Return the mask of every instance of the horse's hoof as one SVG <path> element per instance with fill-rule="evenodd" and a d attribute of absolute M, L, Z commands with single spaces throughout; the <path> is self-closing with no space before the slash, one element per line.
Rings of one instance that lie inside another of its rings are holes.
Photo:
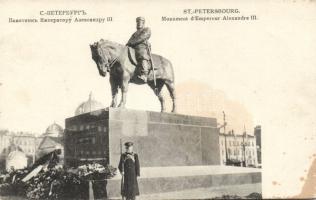
<path fill-rule="evenodd" d="M 124 105 L 120 105 L 116 108 L 123 109 L 125 109 L 125 106 Z"/>

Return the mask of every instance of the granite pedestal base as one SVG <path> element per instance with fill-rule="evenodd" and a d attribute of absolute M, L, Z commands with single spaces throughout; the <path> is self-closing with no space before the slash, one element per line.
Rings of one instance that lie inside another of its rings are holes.
<path fill-rule="evenodd" d="M 249 184 L 256 184 L 261 183 L 261 170 L 254 168 L 248 168 L 225 166 L 189 166 L 187 167 L 150 167 L 141 169 L 141 177 L 138 178 L 139 187 L 141 195 L 172 192 L 176 191 L 189 190 L 196 188 L 211 188 L 221 186 L 227 186 Z M 121 177 L 119 175 L 108 181 L 107 186 L 108 197 L 111 199 L 115 199 L 120 197 L 120 184 Z M 249 191 L 250 195 L 253 191 Z"/>
<path fill-rule="evenodd" d="M 219 136 L 217 126 L 217 122 L 215 118 L 210 118 L 158 112 L 108 108 L 80 115 L 66 119 L 65 150 L 65 160 L 66 166 L 74 166 L 81 162 L 89 162 L 102 161 L 115 167 L 118 165 L 120 154 L 120 142 L 132 141 L 134 144 L 134 150 L 139 156 L 141 167 L 172 166 L 216 165 L 220 165 Z"/>
<path fill-rule="evenodd" d="M 228 172 L 224 166 L 220 166 L 219 135 L 217 125 L 217 120 L 212 118 L 146 111 L 107 108 L 80 115 L 66 119 L 65 148 L 65 163 L 66 167 L 75 167 L 81 164 L 92 162 L 98 162 L 111 165 L 117 167 L 119 161 L 121 145 L 128 141 L 134 142 L 134 151 L 138 153 L 141 167 L 141 176 L 139 180 L 140 190 L 142 194 L 148 194 L 204 187 L 229 184 L 239 184 L 259 181 L 258 173 L 238 173 Z M 120 175 L 113 179 L 109 180 L 107 185 L 108 197 L 116 197 L 120 196 Z"/>

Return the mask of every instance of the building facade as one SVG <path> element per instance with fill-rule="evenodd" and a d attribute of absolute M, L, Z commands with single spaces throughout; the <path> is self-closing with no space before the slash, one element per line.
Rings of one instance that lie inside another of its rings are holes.
<path fill-rule="evenodd" d="M 65 164 L 68 166 L 77 166 L 89 162 L 98 162 L 101 164 L 108 164 L 109 159 L 108 140 L 108 132 L 107 119 L 103 115 L 99 115 L 93 116 L 84 114 L 76 117 L 66 119 L 65 146 Z"/>
<path fill-rule="evenodd" d="M 13 132 L 6 130 L 1 130 L 0 133 L 0 169 L 4 169 L 6 165 L 6 161 L 8 158 L 9 154 L 13 151 L 18 151 L 23 152 L 27 158 L 27 165 L 28 165 L 32 164 L 35 160 L 36 148 L 36 139 L 37 139 L 34 134 L 30 133 L 22 132 Z"/>
<path fill-rule="evenodd" d="M 39 137 L 38 138 L 38 145 L 37 147 L 36 158 L 39 158 L 55 150 L 59 149 L 62 153 L 59 155 L 60 163 L 61 164 L 63 164 L 64 154 L 64 146 L 63 142 L 64 136 L 64 131 L 62 127 L 58 124 L 55 121 L 53 124 L 49 125 L 45 132 Z"/>
<path fill-rule="evenodd" d="M 14 150 L 9 153 L 6 160 L 6 170 L 9 171 L 11 169 L 16 169 L 14 170 L 21 169 L 22 169 L 28 166 L 28 158 L 24 152 L 18 150 Z"/>
<path fill-rule="evenodd" d="M 259 164 L 261 165 L 262 163 L 262 156 L 261 151 L 262 153 L 261 148 L 262 148 L 261 143 L 261 126 L 259 125 L 255 127 L 254 130 L 254 134 L 256 138 L 257 149 L 258 163 Z"/>
<path fill-rule="evenodd" d="M 75 113 L 75 117 L 66 119 L 65 130 L 65 150 L 65 164 L 68 166 L 73 166 L 80 165 L 89 161 L 98 162 L 104 164 L 108 163 L 108 146 L 107 148 L 108 140 L 108 127 L 106 121 L 107 121 L 103 116 L 99 116 L 97 112 L 95 116 L 86 115 L 84 114 L 97 110 L 104 107 L 101 103 L 93 99 L 92 93 L 90 93 L 88 100 L 83 102 L 76 108 Z"/>
<path fill-rule="evenodd" d="M 18 151 L 24 154 L 27 158 L 27 167 L 34 163 L 37 159 L 46 154 L 57 149 L 61 149 L 63 154 L 63 128 L 59 125 L 54 123 L 49 126 L 43 134 L 37 137 L 36 134 L 24 132 L 14 132 L 6 130 L 0 130 L 0 169 L 5 169 L 9 158 L 13 158 L 10 154 L 12 152 Z M 13 155 L 21 155 L 16 153 Z M 16 162 L 11 162 L 12 159 L 9 162 L 14 163 Z"/>
<path fill-rule="evenodd" d="M 245 133 L 241 135 L 234 134 L 234 133 L 235 132 L 231 131 L 227 134 L 220 133 L 219 138 L 221 164 L 224 165 L 236 165 L 250 167 L 257 167 L 258 165 L 257 154 L 257 150 L 256 139 L 253 135 L 245 134 Z"/>

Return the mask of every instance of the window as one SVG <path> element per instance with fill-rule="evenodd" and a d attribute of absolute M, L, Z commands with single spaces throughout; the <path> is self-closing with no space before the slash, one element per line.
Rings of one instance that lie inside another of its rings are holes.
<path fill-rule="evenodd" d="M 80 130 L 81 132 L 84 128 L 84 126 L 82 125 L 80 125 Z"/>
<path fill-rule="evenodd" d="M 101 132 L 102 130 L 102 126 L 98 126 L 98 131 Z"/>

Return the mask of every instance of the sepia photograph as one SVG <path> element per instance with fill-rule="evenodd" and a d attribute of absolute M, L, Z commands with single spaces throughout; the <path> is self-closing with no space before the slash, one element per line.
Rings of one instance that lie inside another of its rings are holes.
<path fill-rule="evenodd" d="M 0 127 L 0 199 L 9 200 L 81 199 L 138 200 L 277 199 L 316 199 L 316 134 L 315 130 L 316 72 L 316 2 L 311 0 L 254 2 L 249 0 L 225 1 L 188 0 L 154 1 L 137 0 L 132 2 L 122 1 L 38 1 L 26 0 L 22 2 L 2 0 L 0 4 Z"/>

